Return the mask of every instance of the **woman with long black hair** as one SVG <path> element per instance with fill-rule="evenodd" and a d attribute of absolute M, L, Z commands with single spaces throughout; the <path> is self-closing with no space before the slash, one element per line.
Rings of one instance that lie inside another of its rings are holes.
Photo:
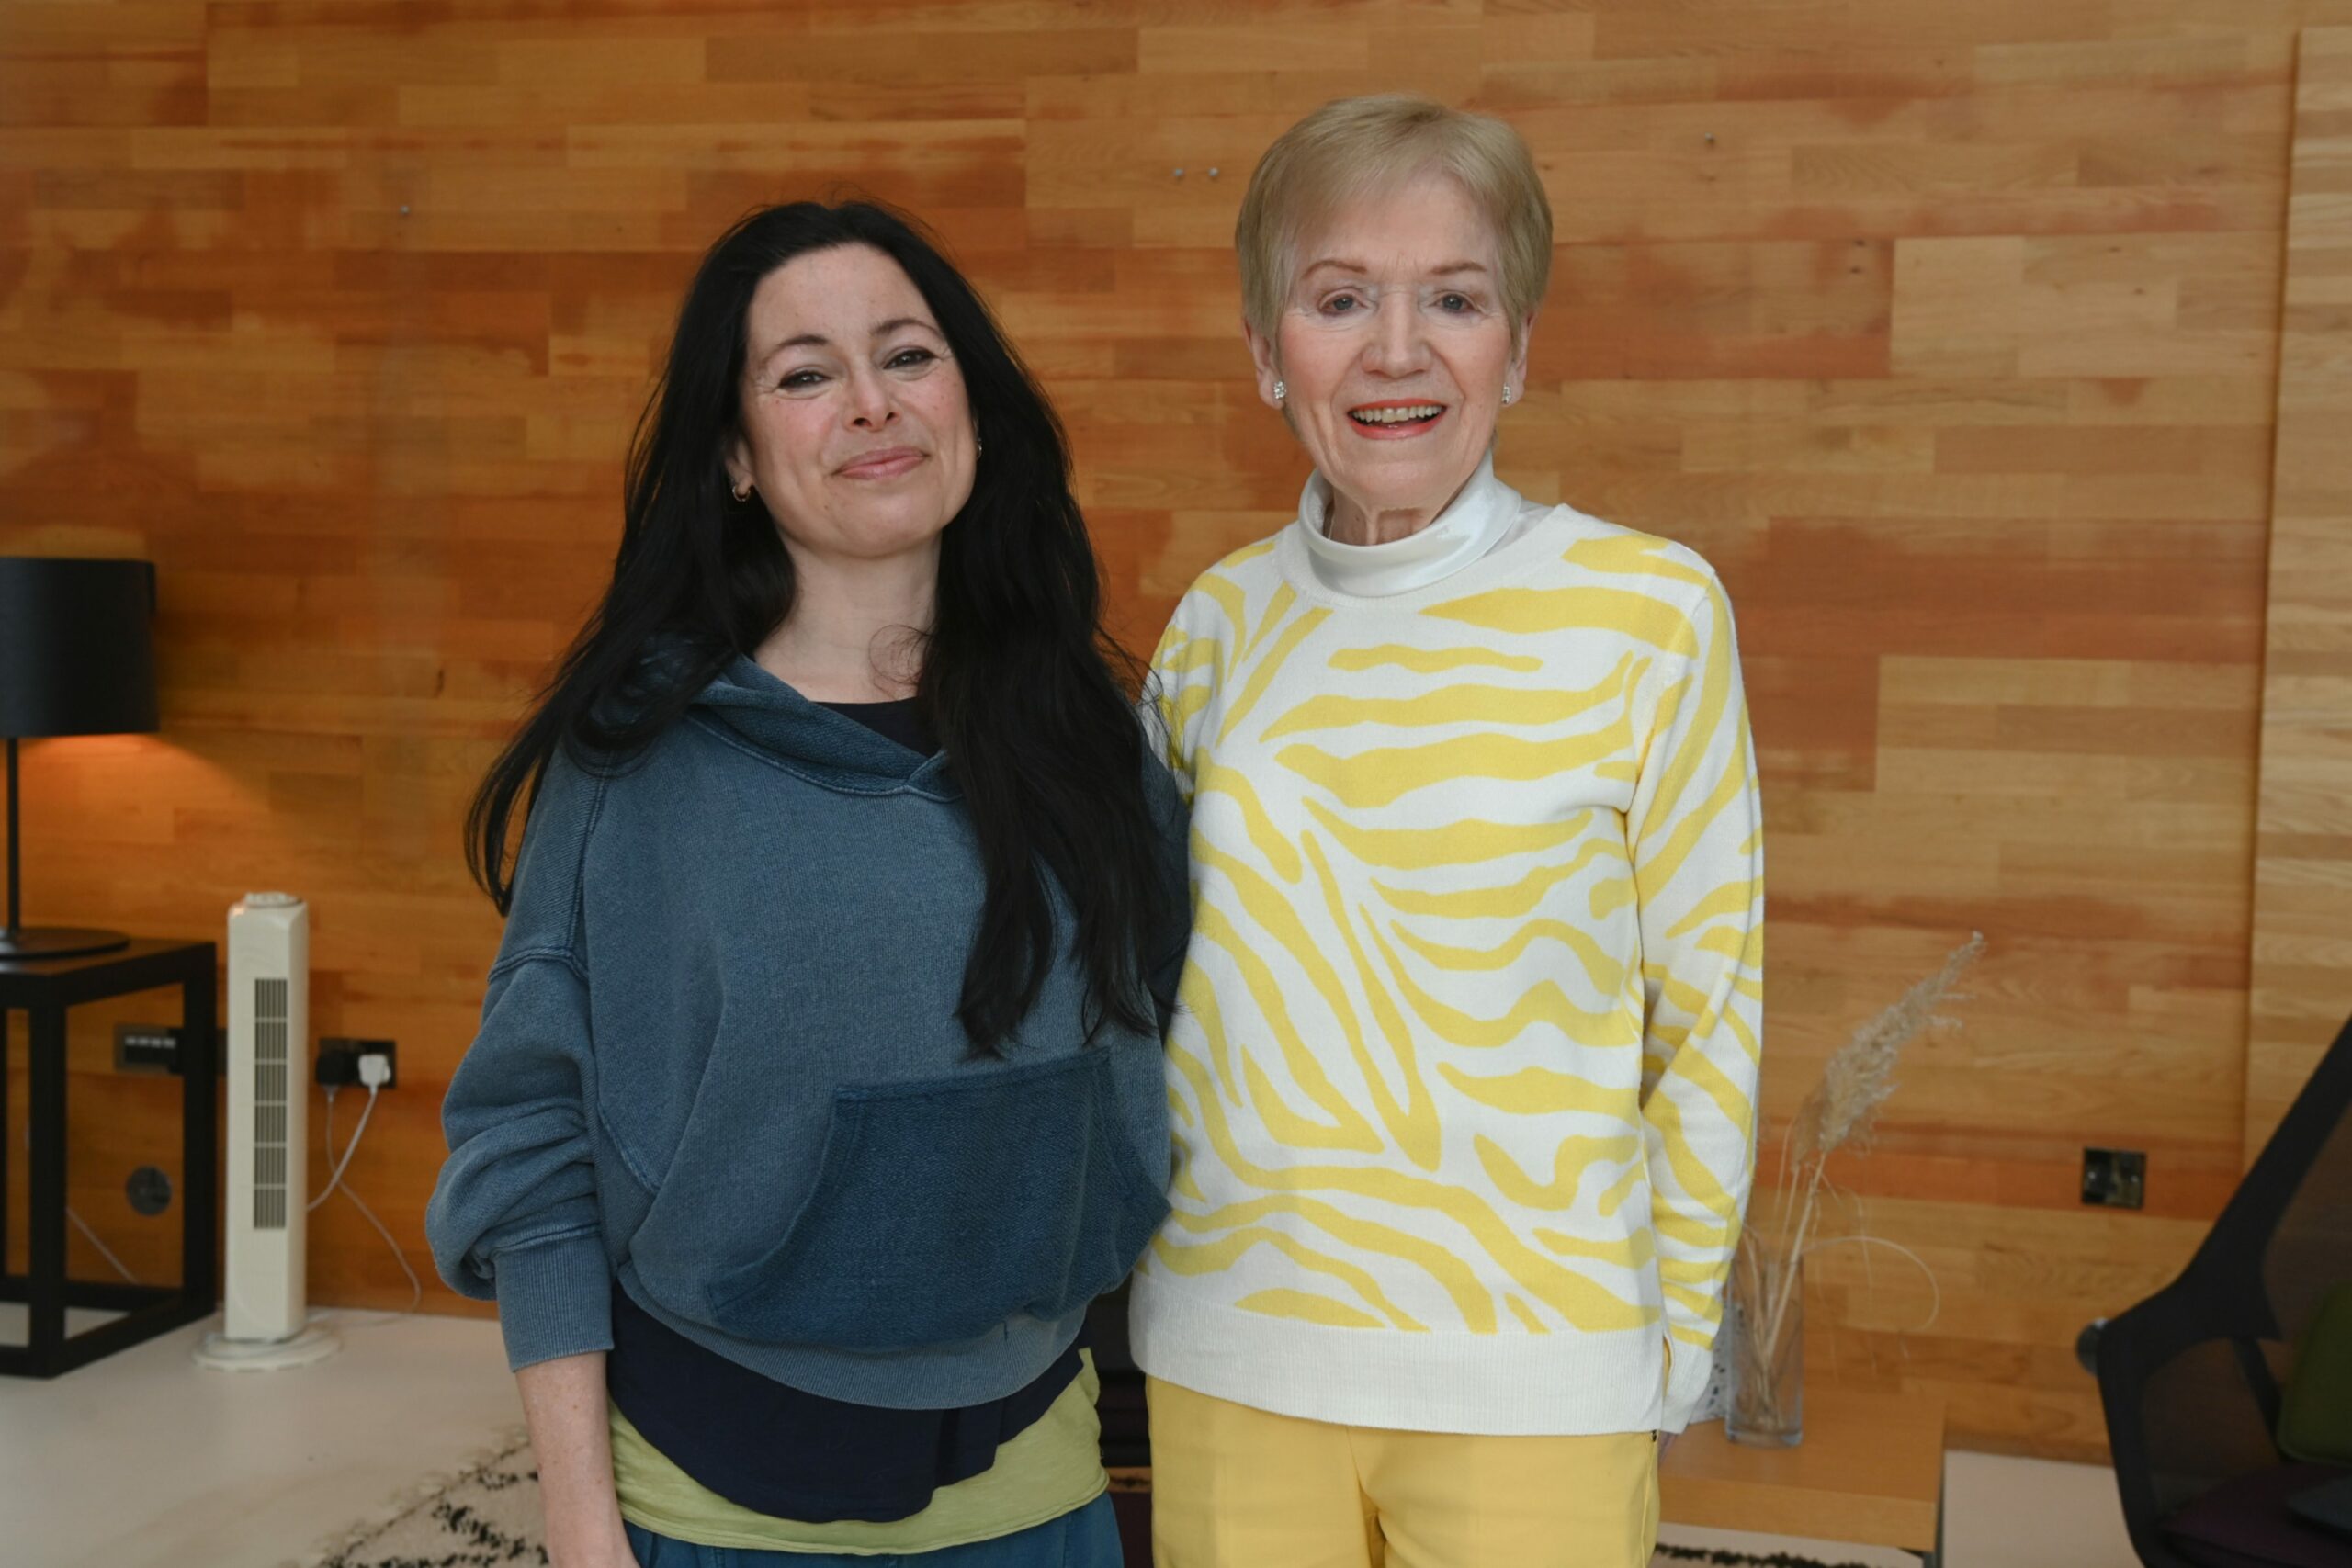
<path fill-rule="evenodd" d="M 873 205 L 797 203 L 756 213 L 717 242 L 694 280 L 628 468 L 625 527 L 610 588 L 531 716 L 483 780 L 469 819 L 469 861 L 508 919 L 475 1039 L 443 1108 L 450 1151 L 426 1220 L 438 1268 L 453 1289 L 496 1303 L 541 1470 L 550 1555 L 557 1566 L 917 1559 L 958 1568 L 1116 1562 L 1081 1328 L 1087 1303 L 1120 1281 L 1162 1217 L 1170 1146 L 1158 1036 L 1184 939 L 1182 809 L 1132 715 L 1057 419 L 966 280 L 907 220 Z"/>

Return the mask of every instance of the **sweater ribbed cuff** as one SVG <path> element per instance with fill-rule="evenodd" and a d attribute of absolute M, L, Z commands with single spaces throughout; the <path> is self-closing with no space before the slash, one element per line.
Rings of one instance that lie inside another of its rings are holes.
<path fill-rule="evenodd" d="M 502 1329 L 511 1371 L 566 1356 L 611 1349 L 610 1304 L 612 1272 L 601 1238 L 594 1232 L 583 1232 L 552 1241 L 500 1252 L 492 1260 Z"/>

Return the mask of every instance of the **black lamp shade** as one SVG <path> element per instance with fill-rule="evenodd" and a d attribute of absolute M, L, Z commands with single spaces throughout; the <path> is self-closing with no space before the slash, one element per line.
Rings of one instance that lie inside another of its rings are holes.
<path fill-rule="evenodd" d="M 155 569 L 148 561 L 0 557 L 0 737 L 23 738 L 152 732 L 159 728 L 151 626 L 155 604 Z"/>

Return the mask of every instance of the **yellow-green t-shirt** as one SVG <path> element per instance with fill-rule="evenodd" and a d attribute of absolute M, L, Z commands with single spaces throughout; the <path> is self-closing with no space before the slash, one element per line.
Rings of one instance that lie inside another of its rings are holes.
<path fill-rule="evenodd" d="M 1099 1451 L 1098 1379 L 1090 1352 L 1082 1351 L 1079 1374 L 1038 1419 L 1000 1448 L 989 1470 L 935 1491 L 925 1508 L 899 1521 L 800 1522 L 766 1515 L 729 1501 L 699 1484 L 648 1441 L 615 1405 L 609 1406 L 613 1466 L 622 1517 L 646 1529 L 695 1544 L 763 1551 L 885 1555 L 923 1552 L 1016 1533 L 1084 1506 L 1108 1488 Z"/>

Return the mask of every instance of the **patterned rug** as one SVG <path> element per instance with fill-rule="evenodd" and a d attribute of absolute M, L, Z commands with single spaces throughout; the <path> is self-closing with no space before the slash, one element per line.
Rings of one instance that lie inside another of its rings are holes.
<path fill-rule="evenodd" d="M 525 1436 L 512 1432 L 452 1475 L 425 1478 L 379 1516 L 354 1527 L 303 1564 L 288 1564 L 286 1568 L 492 1568 L 495 1565 L 548 1563 L 542 1541 L 537 1470 Z M 1687 1563 L 1711 1568 L 1861 1568 L 1860 1564 L 1829 1564 L 1814 1558 L 1780 1553 L 1759 1555 L 1659 1544 L 1652 1568 L 1682 1568 Z"/>
<path fill-rule="evenodd" d="M 537 1465 L 523 1432 L 510 1432 L 453 1474 L 425 1477 L 382 1512 L 322 1547 L 302 1568 L 489 1568 L 492 1565 L 547 1564 L 548 1557 L 541 1540 L 541 1508 Z"/>
<path fill-rule="evenodd" d="M 1865 1564 L 1850 1562 L 1831 1564 L 1815 1558 L 1781 1552 L 1756 1555 L 1718 1549 L 1699 1549 L 1659 1543 L 1656 1549 L 1652 1568 L 1668 1568 L 1683 1563 L 1707 1564 L 1712 1568 L 1868 1568 Z"/>

